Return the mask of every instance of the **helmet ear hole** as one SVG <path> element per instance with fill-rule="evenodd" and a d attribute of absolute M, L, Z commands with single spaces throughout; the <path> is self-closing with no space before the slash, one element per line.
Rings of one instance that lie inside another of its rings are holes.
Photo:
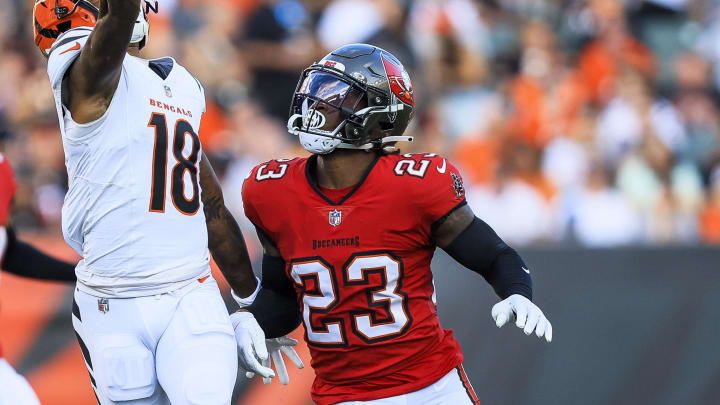
<path fill-rule="evenodd" d="M 351 140 L 356 141 L 360 140 L 362 131 L 361 128 L 356 125 L 349 122 L 347 122 L 345 126 L 345 134 L 347 138 Z"/>

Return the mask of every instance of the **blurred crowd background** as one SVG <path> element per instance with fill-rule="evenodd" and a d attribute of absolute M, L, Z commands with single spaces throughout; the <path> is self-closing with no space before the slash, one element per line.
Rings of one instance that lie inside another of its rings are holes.
<path fill-rule="evenodd" d="M 404 63 L 412 79 L 418 107 L 410 129 L 417 141 L 402 146 L 404 152 L 432 152 L 446 155 L 463 173 L 471 207 L 513 245 L 575 244 L 598 247 L 632 244 L 720 244 L 720 2 L 709 0 L 304 0 L 160 0 L 160 13 L 151 17 L 150 41 L 143 54 L 149 58 L 171 55 L 193 72 L 205 86 L 209 105 L 199 134 L 224 186 L 227 203 L 238 218 L 244 218 L 240 196 L 241 184 L 250 168 L 261 161 L 307 154 L 285 130 L 290 99 L 301 70 L 335 47 L 352 42 L 368 42 L 392 52 Z M 0 148 L 14 165 L 19 185 L 12 219 L 17 228 L 59 234 L 60 213 L 67 182 L 57 120 L 43 58 L 32 42 L 31 0 L 0 0 Z"/>

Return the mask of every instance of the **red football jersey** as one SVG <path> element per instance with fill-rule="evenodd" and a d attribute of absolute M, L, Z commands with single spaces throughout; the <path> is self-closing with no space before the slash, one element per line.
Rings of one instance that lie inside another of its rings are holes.
<path fill-rule="evenodd" d="M 407 154 L 378 157 L 364 178 L 351 189 L 323 193 L 309 174 L 316 162 L 315 157 L 272 161 L 256 166 L 243 184 L 243 200 L 247 217 L 273 240 L 286 263 L 286 275 L 294 284 L 302 312 L 306 341 L 310 349 L 316 376 L 312 391 L 312 398 L 321 405 L 353 400 L 370 400 L 403 394 L 428 386 L 460 364 L 463 358 L 460 348 L 451 331 L 441 328 L 434 301 L 434 287 L 430 264 L 436 246 L 431 239 L 431 225 L 465 202 L 463 185 L 459 173 L 445 158 L 432 154 Z"/>
<path fill-rule="evenodd" d="M 8 160 L 0 153 L 0 226 L 5 226 L 7 223 L 10 211 L 11 202 L 15 193 L 16 185 L 12 168 Z"/>

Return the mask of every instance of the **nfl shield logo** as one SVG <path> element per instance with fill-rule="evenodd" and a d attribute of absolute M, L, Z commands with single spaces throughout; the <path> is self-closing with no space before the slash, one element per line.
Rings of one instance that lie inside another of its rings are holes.
<path fill-rule="evenodd" d="M 109 310 L 109 302 L 107 298 L 99 298 L 98 301 L 98 310 L 103 313 L 107 313 Z"/>
<path fill-rule="evenodd" d="M 337 210 L 330 211 L 329 214 L 329 224 L 335 227 L 341 224 L 342 220 L 342 212 L 336 209 Z"/>
<path fill-rule="evenodd" d="M 164 88 L 166 96 L 170 98 L 172 97 L 172 92 L 170 87 L 166 85 L 164 85 Z"/>

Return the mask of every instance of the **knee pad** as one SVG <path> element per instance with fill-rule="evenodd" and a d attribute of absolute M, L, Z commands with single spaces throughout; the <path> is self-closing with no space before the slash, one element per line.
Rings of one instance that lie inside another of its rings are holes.
<path fill-rule="evenodd" d="M 128 334 L 99 334 L 95 336 L 95 341 L 98 345 L 97 356 L 101 361 L 101 367 L 96 367 L 95 374 L 98 389 L 102 391 L 111 401 L 127 401 L 148 398 L 155 392 L 157 385 L 157 378 L 155 370 L 155 363 L 153 354 L 136 336 Z"/>

